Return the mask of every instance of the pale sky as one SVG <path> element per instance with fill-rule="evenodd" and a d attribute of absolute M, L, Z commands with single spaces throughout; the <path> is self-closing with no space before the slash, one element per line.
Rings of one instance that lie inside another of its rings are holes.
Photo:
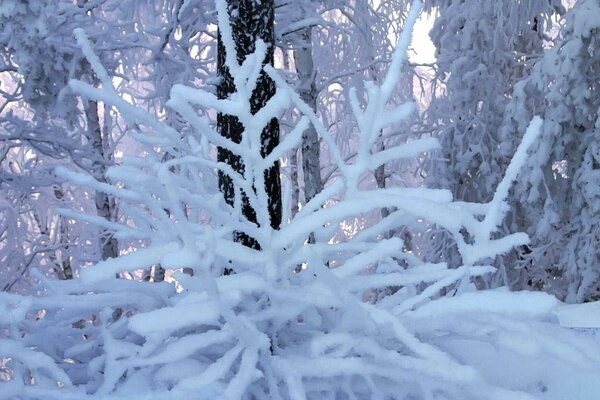
<path fill-rule="evenodd" d="M 435 48 L 429 37 L 429 32 L 433 25 L 435 19 L 435 15 L 422 13 L 421 16 L 415 25 L 411 47 L 412 50 L 409 54 L 409 60 L 414 63 L 431 63 L 435 62 Z"/>

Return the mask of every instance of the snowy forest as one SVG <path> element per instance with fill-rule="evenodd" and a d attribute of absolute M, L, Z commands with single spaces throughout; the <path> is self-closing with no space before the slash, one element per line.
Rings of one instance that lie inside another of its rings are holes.
<path fill-rule="evenodd" d="M 0 0 L 0 400 L 536 400 L 592 400 L 600 398 L 600 0 Z"/>

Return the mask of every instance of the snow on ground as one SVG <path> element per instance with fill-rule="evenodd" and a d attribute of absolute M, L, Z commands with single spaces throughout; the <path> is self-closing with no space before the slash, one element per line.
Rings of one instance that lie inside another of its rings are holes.
<path fill-rule="evenodd" d="M 428 304 L 405 316 L 405 324 L 415 331 L 428 332 L 418 337 L 450 354 L 461 363 L 472 367 L 478 371 L 486 382 L 492 386 L 529 393 L 535 399 L 560 400 L 590 400 L 600 398 L 600 302 L 581 304 L 567 305 L 546 294 L 534 292 L 522 292 L 512 293 L 503 289 L 492 291 L 467 293 L 460 296 L 441 299 Z"/>

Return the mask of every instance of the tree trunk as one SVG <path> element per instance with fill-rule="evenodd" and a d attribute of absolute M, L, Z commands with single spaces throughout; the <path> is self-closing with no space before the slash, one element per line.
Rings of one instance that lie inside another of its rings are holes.
<path fill-rule="evenodd" d="M 88 101 L 85 107 L 85 114 L 88 130 L 88 139 L 94 155 L 92 162 L 91 174 L 100 182 L 106 182 L 105 174 L 106 170 L 106 143 L 102 136 L 98 112 L 98 103 L 94 101 Z M 95 203 L 97 215 L 108 220 L 114 220 L 115 203 L 113 199 L 105 193 L 96 190 L 95 199 Z M 109 258 L 114 258 L 118 256 L 118 241 L 107 231 L 102 228 L 101 233 L 101 259 L 105 260 Z"/>
<path fill-rule="evenodd" d="M 300 43 L 294 51 L 295 63 L 296 68 L 299 78 L 299 83 L 298 92 L 303 101 L 308 105 L 316 112 L 318 94 L 316 90 L 312 50 L 312 27 L 305 27 L 299 33 L 300 39 Z M 314 127 L 311 124 L 310 127 L 304 131 L 302 139 L 302 161 L 304 180 L 304 188 L 305 202 L 309 201 L 317 194 L 321 191 L 323 186 L 320 174 L 320 148 L 318 135 Z"/>
<path fill-rule="evenodd" d="M 255 43 L 257 39 L 261 39 L 269 46 L 263 65 L 273 64 L 274 38 L 274 5 L 273 0 L 258 1 L 252 0 L 228 0 L 228 12 L 232 29 L 233 39 L 236 44 L 236 53 L 238 64 L 255 50 Z M 276 230 L 280 227 L 282 214 L 281 191 L 281 185 L 279 175 L 279 163 L 275 162 L 273 166 L 265 171 L 265 189 L 268 196 L 268 209 L 271 227 Z M 217 66 L 218 74 L 221 79 L 217 89 L 218 98 L 227 99 L 235 90 L 234 82 L 229 70 L 225 64 L 225 48 L 219 32 L 218 39 L 218 59 Z M 275 93 L 275 84 L 262 70 L 250 100 L 252 113 L 258 112 Z M 245 128 L 235 116 L 219 113 L 217 117 L 217 124 L 219 132 L 236 143 L 240 144 Z M 268 155 L 279 144 L 279 127 L 277 119 L 273 118 L 263 131 L 261 135 L 262 146 L 261 151 L 262 156 Z M 237 172 L 244 174 L 244 163 L 240 157 L 223 148 L 218 148 L 218 160 L 227 163 Z M 235 189 L 232 181 L 226 174 L 219 172 L 219 186 L 227 203 L 233 206 L 235 195 Z M 245 194 L 243 194 L 242 205 L 242 213 L 250 222 L 257 223 L 256 212 L 250 205 Z M 235 240 L 251 248 L 260 249 L 258 242 L 244 233 L 240 232 L 235 235 Z"/>

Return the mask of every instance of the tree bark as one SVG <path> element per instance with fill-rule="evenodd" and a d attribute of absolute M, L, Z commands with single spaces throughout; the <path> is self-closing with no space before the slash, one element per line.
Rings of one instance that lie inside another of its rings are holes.
<path fill-rule="evenodd" d="M 294 50 L 294 55 L 295 65 L 299 80 L 298 93 L 303 101 L 308 105 L 316 112 L 317 108 L 317 93 L 315 81 L 316 72 L 314 68 L 312 49 L 312 27 L 309 26 L 302 29 L 298 32 L 299 38 L 299 43 Z M 303 133 L 301 147 L 304 188 L 304 205 L 322 191 L 323 185 L 320 173 L 320 145 L 318 135 L 312 123 Z M 309 243 L 315 243 L 314 233 L 310 233 L 308 240 Z"/>
<path fill-rule="evenodd" d="M 298 93 L 304 102 L 308 105 L 316 112 L 317 104 L 317 92 L 315 82 L 315 74 L 312 51 L 312 27 L 306 27 L 299 32 L 300 40 L 300 44 L 294 51 L 296 69 L 299 77 L 299 82 Z M 320 174 L 320 147 L 318 135 L 314 126 L 310 125 L 310 127 L 304 131 L 302 139 L 302 162 L 304 181 L 304 188 L 305 202 L 309 201 L 322 190 L 323 186 Z"/>
<path fill-rule="evenodd" d="M 88 139 L 94 155 L 92 161 L 91 174 L 100 182 L 106 182 L 105 174 L 106 170 L 106 164 L 105 162 L 108 158 L 106 154 L 107 147 L 105 138 L 102 137 L 102 134 L 98 112 L 98 103 L 95 101 L 88 101 L 84 109 L 88 131 Z M 113 199 L 105 193 L 96 190 L 95 199 L 95 203 L 97 215 L 108 220 L 114 220 L 115 203 Z M 114 258 L 118 256 L 118 241 L 107 231 L 102 229 L 100 233 L 101 237 L 101 259 L 105 260 L 109 258 Z"/>
<path fill-rule="evenodd" d="M 238 63 L 243 62 L 245 58 L 255 50 L 255 43 L 257 39 L 262 39 L 268 46 L 267 53 L 262 65 L 273 64 L 274 40 L 274 5 L 273 0 L 256 1 L 252 0 L 228 0 L 228 12 L 232 29 L 233 39 L 236 44 L 236 55 Z M 279 174 L 279 163 L 275 162 L 272 167 L 265 171 L 265 189 L 268 196 L 268 212 L 270 216 L 270 224 L 273 229 L 279 229 L 281 222 L 282 211 L 281 194 L 281 186 Z M 225 64 L 225 54 L 226 50 L 219 32 L 218 39 L 218 58 L 217 66 L 218 74 L 221 79 L 217 89 L 218 98 L 225 99 L 235 92 L 233 77 Z M 275 84 L 262 70 L 250 100 L 252 114 L 258 112 L 275 93 Z M 241 142 L 245 129 L 242 123 L 235 116 L 219 113 L 217 117 L 217 124 L 220 134 L 237 143 Z M 261 133 L 261 153 L 263 157 L 271 153 L 279 142 L 279 125 L 277 119 L 273 118 Z M 237 172 L 244 174 L 244 162 L 239 156 L 226 149 L 218 148 L 218 160 L 227 163 Z M 233 206 L 235 195 L 235 189 L 232 181 L 226 174 L 219 172 L 219 186 L 227 203 Z M 257 224 L 256 211 L 251 207 L 245 194 L 243 194 L 242 205 L 242 214 L 250 221 Z M 235 233 L 235 240 L 251 248 L 260 249 L 258 242 L 243 232 Z"/>

